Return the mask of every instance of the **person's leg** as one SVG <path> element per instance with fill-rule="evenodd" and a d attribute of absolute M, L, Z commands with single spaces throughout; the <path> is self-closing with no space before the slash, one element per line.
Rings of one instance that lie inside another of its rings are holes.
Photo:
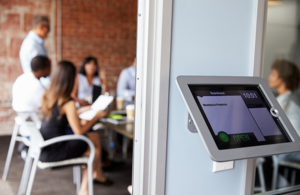
<path fill-rule="evenodd" d="M 107 179 L 103 173 L 101 167 L 101 162 L 100 158 L 101 154 L 101 147 L 99 134 L 96 132 L 90 132 L 92 133 L 88 133 L 88 137 L 93 143 L 95 147 L 95 153 L 93 169 L 93 178 L 101 182 L 105 182 Z M 87 169 L 86 167 L 83 171 L 82 176 L 82 181 L 79 195 L 88 195 L 88 174 Z M 84 156 L 89 156 L 90 154 L 90 148 L 88 148 L 88 149 L 84 154 Z"/>
<path fill-rule="evenodd" d="M 90 140 L 91 140 L 95 147 L 95 153 L 93 169 L 93 177 L 98 181 L 103 182 L 107 182 L 108 180 L 103 173 L 101 165 L 101 148 L 100 137 L 98 133 L 96 132 L 89 132 L 87 135 Z M 88 194 L 88 175 L 87 168 L 85 168 L 82 175 L 82 182 L 80 191 L 79 195 L 84 195 Z M 90 154 L 90 148 L 88 148 L 86 152 L 85 152 L 83 156 L 89 156 Z M 110 180 L 110 184 L 107 185 L 111 185 L 112 184 Z"/>
<path fill-rule="evenodd" d="M 103 173 L 101 163 L 101 152 L 102 150 L 100 141 L 100 137 L 98 133 L 96 132 L 91 132 L 87 134 L 88 138 L 92 141 L 95 147 L 95 155 L 94 162 L 93 177 L 97 180 L 103 182 L 107 181 L 106 180 L 106 178 Z"/>
<path fill-rule="evenodd" d="M 79 195 L 88 195 L 88 173 L 87 168 L 84 168 L 82 175 L 82 181 L 80 189 Z"/>

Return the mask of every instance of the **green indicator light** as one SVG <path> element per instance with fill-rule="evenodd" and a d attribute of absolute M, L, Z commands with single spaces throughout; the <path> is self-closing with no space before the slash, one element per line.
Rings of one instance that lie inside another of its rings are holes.
<path fill-rule="evenodd" d="M 220 139 L 224 142 L 228 142 L 229 140 L 229 136 L 224 132 L 219 132 L 219 134 L 218 135 Z"/>

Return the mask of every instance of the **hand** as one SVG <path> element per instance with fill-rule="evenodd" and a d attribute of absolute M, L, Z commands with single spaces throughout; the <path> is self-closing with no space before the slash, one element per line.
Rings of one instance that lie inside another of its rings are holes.
<path fill-rule="evenodd" d="M 89 105 L 88 101 L 80 99 L 77 100 L 77 101 L 80 105 L 82 107 Z"/>
<path fill-rule="evenodd" d="M 97 115 L 98 118 L 102 118 L 106 116 L 107 114 L 107 112 L 103 110 L 99 110 L 101 111 L 98 111 L 96 115 Z"/>
<path fill-rule="evenodd" d="M 91 109 L 91 105 L 86 106 L 82 107 L 77 110 L 78 115 L 82 113 Z"/>
<path fill-rule="evenodd" d="M 103 70 L 99 72 L 99 75 L 101 79 L 106 80 L 106 72 L 107 71 Z"/>

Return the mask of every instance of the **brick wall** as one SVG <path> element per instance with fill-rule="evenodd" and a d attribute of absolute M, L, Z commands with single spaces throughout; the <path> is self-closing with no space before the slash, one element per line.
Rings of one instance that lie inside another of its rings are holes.
<path fill-rule="evenodd" d="M 114 91 L 118 77 L 122 69 L 129 66 L 133 60 L 136 51 L 136 36 L 137 0 L 62 0 L 62 59 L 67 59 L 73 61 L 79 68 L 84 58 L 90 55 L 97 57 L 101 69 L 106 71 L 108 80 L 108 85 L 109 91 Z"/>
<path fill-rule="evenodd" d="M 73 61 L 78 68 L 81 64 L 85 56 L 92 55 L 97 57 L 101 68 L 106 71 L 108 79 L 109 91 L 114 92 L 119 74 L 123 68 L 128 67 L 131 63 L 135 54 L 136 44 L 136 30 L 137 0 L 61 0 L 62 15 L 61 19 L 62 27 L 62 36 L 61 53 L 62 59 Z M 59 0 L 0 0 L 0 134 L 10 134 L 12 130 L 14 113 L 11 107 L 11 91 L 12 85 L 16 78 L 22 74 L 22 70 L 18 54 L 22 42 L 31 28 L 31 21 L 34 15 L 40 14 L 49 16 L 51 23 L 51 32 L 45 42 L 46 48 L 54 66 L 57 62 L 56 53 L 57 24 L 56 17 Z"/>
<path fill-rule="evenodd" d="M 32 17 L 37 14 L 45 15 L 50 18 L 52 28 L 55 28 L 56 0 L 1 0 L 0 3 L 0 134 L 10 134 L 12 131 L 14 123 L 13 119 L 15 114 L 11 107 L 11 89 L 14 82 L 18 76 L 22 74 L 22 70 L 19 58 L 19 50 L 22 42 L 30 30 Z M 49 53 L 50 57 L 55 59 L 55 34 L 53 30 L 49 35 L 49 36 L 45 44 Z"/>

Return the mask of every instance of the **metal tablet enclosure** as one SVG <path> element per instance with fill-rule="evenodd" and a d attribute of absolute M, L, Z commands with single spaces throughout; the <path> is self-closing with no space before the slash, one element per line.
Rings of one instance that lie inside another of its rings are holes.
<path fill-rule="evenodd" d="M 295 130 L 273 94 L 267 84 L 262 78 L 256 77 L 236 77 L 214 76 L 178 76 L 176 80 L 177 85 L 189 112 L 192 118 L 200 136 L 212 160 L 219 162 L 221 162 L 242 159 L 252 158 L 272 155 L 284 153 L 295 152 L 300 150 L 300 138 Z M 221 85 L 260 85 L 264 92 L 270 104 L 274 108 L 278 110 L 278 114 L 281 121 L 288 135 L 290 136 L 291 142 L 256 146 L 247 147 L 231 149 L 219 150 L 203 117 L 197 105 L 190 89 L 188 85 L 208 85 L 206 84 Z"/>

